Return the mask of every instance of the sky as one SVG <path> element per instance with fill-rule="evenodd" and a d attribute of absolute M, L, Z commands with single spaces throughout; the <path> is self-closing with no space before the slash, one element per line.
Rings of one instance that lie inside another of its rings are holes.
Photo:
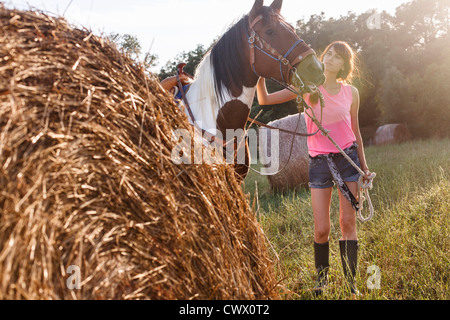
<path fill-rule="evenodd" d="M 154 71 L 158 70 L 179 53 L 195 49 L 199 43 L 207 47 L 219 36 L 223 34 L 232 24 L 251 10 L 255 0 L 81 0 L 1 0 L 9 8 L 25 9 L 36 8 L 56 16 L 64 16 L 73 26 L 84 27 L 91 30 L 98 35 L 114 33 L 135 35 L 139 40 L 143 51 L 158 55 L 159 63 Z M 297 20 L 307 19 L 313 14 L 324 12 L 327 18 L 344 16 L 350 11 L 357 13 L 371 11 L 380 13 L 384 10 L 394 15 L 396 7 L 411 0 L 309 0 L 284 0 L 282 14 L 286 20 L 294 25 Z M 266 0 L 264 5 L 270 5 L 271 0 Z"/>

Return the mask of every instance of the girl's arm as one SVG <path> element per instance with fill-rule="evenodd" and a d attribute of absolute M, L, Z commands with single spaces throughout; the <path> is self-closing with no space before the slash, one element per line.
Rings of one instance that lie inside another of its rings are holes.
<path fill-rule="evenodd" d="M 176 76 L 171 76 L 161 81 L 160 84 L 163 88 L 164 89 L 168 91 L 169 90 L 173 87 L 177 85 L 177 81 Z"/>
<path fill-rule="evenodd" d="M 280 104 L 291 100 L 296 98 L 297 96 L 292 92 L 287 89 L 284 89 L 271 94 L 268 94 L 264 78 L 260 78 L 257 85 L 257 95 L 258 101 L 260 105 L 267 105 Z"/>
<path fill-rule="evenodd" d="M 171 76 L 161 81 L 160 84 L 162 88 L 168 91 L 169 90 L 178 85 L 176 76 Z M 188 77 L 186 75 L 182 74 L 179 76 L 182 84 L 186 84 L 185 83 L 190 81 Z"/>
<path fill-rule="evenodd" d="M 371 173 L 369 169 L 366 161 L 364 147 L 360 131 L 359 124 L 359 116 L 360 98 L 358 90 L 356 88 L 352 87 L 353 98 L 353 102 L 351 108 L 352 129 L 355 135 L 358 146 L 358 154 L 362 170 L 368 175 Z"/>

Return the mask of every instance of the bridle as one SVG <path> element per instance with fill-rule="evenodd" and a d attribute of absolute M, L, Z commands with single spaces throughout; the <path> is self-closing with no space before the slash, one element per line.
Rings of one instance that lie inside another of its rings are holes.
<path fill-rule="evenodd" d="M 266 41 L 256 32 L 254 28 L 259 22 L 263 20 L 263 15 L 258 15 L 253 21 L 249 22 L 249 29 L 247 34 L 247 38 L 250 50 L 250 64 L 254 73 L 260 78 L 255 66 L 256 58 L 256 49 L 263 53 L 267 56 L 279 63 L 280 73 L 282 83 L 274 78 L 271 79 L 283 85 L 283 87 L 290 87 L 288 81 L 290 78 L 291 74 L 298 74 L 295 66 L 309 56 L 315 54 L 315 51 L 306 44 L 302 39 L 298 39 L 285 54 L 280 54 L 279 51 Z M 278 13 L 273 11 L 269 13 L 272 20 L 278 23 L 286 24 L 285 28 L 290 29 Z M 300 89 L 304 89 L 305 85 L 302 80 L 298 77 L 300 81 Z"/>
<path fill-rule="evenodd" d="M 249 22 L 249 29 L 247 34 L 247 38 L 250 50 L 250 64 L 254 73 L 257 77 L 261 77 L 258 73 L 255 66 L 256 58 L 256 49 L 272 59 L 279 62 L 280 68 L 281 82 L 273 77 L 268 78 L 297 95 L 296 101 L 298 105 L 303 105 L 304 110 L 308 108 L 303 98 L 303 93 L 313 93 L 317 92 L 322 99 L 320 92 L 315 86 L 307 86 L 298 74 L 295 66 L 304 60 L 308 56 L 315 54 L 315 51 L 306 44 L 302 39 L 298 39 L 285 54 L 281 54 L 270 44 L 260 36 L 257 33 L 254 28 L 263 18 L 263 15 L 258 15 L 253 21 Z M 318 131 L 311 134 L 304 134 L 270 126 L 255 120 L 256 119 L 248 118 L 252 123 L 273 130 L 279 130 L 283 132 L 289 133 L 295 136 L 307 137 L 315 135 Z M 285 28 L 290 29 L 277 12 L 271 10 L 270 15 L 272 20 L 278 23 L 282 23 Z M 291 74 L 294 75 L 295 87 L 298 90 L 294 90 L 288 83 L 287 79 L 290 79 Z M 283 72 L 283 66 L 285 69 Z M 324 101 L 321 99 L 321 103 Z"/>

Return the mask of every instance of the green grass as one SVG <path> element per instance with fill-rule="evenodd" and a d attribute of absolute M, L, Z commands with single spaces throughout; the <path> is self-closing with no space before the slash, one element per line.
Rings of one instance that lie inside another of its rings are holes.
<path fill-rule="evenodd" d="M 366 147 L 366 155 L 369 166 L 377 175 L 371 195 L 375 210 L 375 215 L 372 221 L 366 223 L 358 222 L 357 228 L 360 245 L 357 281 L 361 299 L 450 299 L 449 273 L 450 241 L 450 139 L 417 141 L 391 146 Z M 266 177 L 260 176 L 253 172 L 245 180 L 244 190 L 254 203 L 256 194 L 259 206 L 258 218 L 270 243 L 269 247 L 276 264 L 276 270 L 283 289 L 285 299 L 315 299 L 310 289 L 314 286 L 315 274 L 313 255 L 313 215 L 310 203 L 310 190 L 290 192 L 283 195 L 272 193 Z M 321 299 L 347 299 L 352 297 L 345 291 L 338 244 L 340 236 L 338 199 L 336 189 L 333 193 L 331 213 L 330 258 L 330 283 L 328 291 Z M 366 286 L 370 276 L 367 272 L 369 266 L 380 267 L 381 275 L 380 289 L 370 289 Z"/>

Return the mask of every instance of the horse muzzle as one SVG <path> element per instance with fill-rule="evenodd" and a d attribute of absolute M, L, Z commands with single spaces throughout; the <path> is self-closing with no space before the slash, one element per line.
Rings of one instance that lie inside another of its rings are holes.
<path fill-rule="evenodd" d="M 296 65 L 296 70 L 292 76 L 291 83 L 304 93 L 315 92 L 316 88 L 321 85 L 325 82 L 324 69 L 323 65 L 315 55 L 310 55 L 303 60 L 303 61 Z"/>

